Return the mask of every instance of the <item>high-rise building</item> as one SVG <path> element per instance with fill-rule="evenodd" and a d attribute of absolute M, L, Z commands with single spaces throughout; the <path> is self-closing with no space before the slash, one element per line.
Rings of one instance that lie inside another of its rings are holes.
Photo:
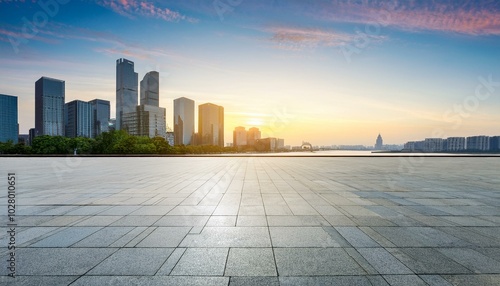
<path fill-rule="evenodd" d="M 490 147 L 490 137 L 486 136 L 473 136 L 471 137 L 467 137 L 466 141 L 467 143 L 466 145 L 467 151 L 489 151 Z"/>
<path fill-rule="evenodd" d="M 215 145 L 219 146 L 224 147 L 224 108 L 220 106 L 210 103 L 199 105 L 198 120 L 199 118 L 198 131 L 201 141 L 201 145 Z"/>
<path fill-rule="evenodd" d="M 376 142 L 374 148 L 376 150 L 382 150 L 383 148 L 383 140 L 380 134 L 379 134 L 376 140 Z"/>
<path fill-rule="evenodd" d="M 238 127 L 236 127 L 233 132 L 233 146 L 235 147 L 242 146 L 246 146 L 247 144 L 247 132 L 245 128 L 240 126 Z"/>
<path fill-rule="evenodd" d="M 18 142 L 18 98 L 15 96 L 0 94 L 0 142 L 4 142 L 11 141 L 15 144 L 19 143 Z"/>
<path fill-rule="evenodd" d="M 65 81 L 46 77 L 41 77 L 35 84 L 35 136 L 45 135 L 58 136 L 64 136 L 64 114 L 65 92 Z"/>
<path fill-rule="evenodd" d="M 253 127 L 249 129 L 247 133 L 247 145 L 251 146 L 255 145 L 256 141 L 256 140 L 261 139 L 261 132 L 258 128 L 254 127 Z"/>
<path fill-rule="evenodd" d="M 134 62 L 123 58 L 119 58 L 116 63 L 116 127 L 115 125 L 116 130 L 122 129 L 122 115 L 125 113 L 134 112 L 138 103 L 138 74 L 134 70 Z"/>
<path fill-rule="evenodd" d="M 159 107 L 159 73 L 154 71 L 153 71 L 146 74 L 141 82 L 141 91 L 140 89 L 141 98 L 140 105 L 136 106 L 134 111 L 128 112 L 123 112 L 122 129 L 127 130 L 130 135 L 139 136 L 147 136 L 151 138 L 159 136 L 160 137 L 166 138 L 166 109 Z"/>
<path fill-rule="evenodd" d="M 155 71 L 151 71 L 146 74 L 143 79 L 140 83 L 140 105 L 147 105 L 159 107 L 159 73 Z"/>
<path fill-rule="evenodd" d="M 92 109 L 92 138 L 95 138 L 101 134 L 101 133 L 111 131 L 109 130 L 110 118 L 110 102 L 106 100 L 96 99 L 89 102 Z"/>
<path fill-rule="evenodd" d="M 500 151 L 500 136 L 493 136 L 491 137 L 490 138 L 490 151 L 496 151 L 496 152 Z"/>
<path fill-rule="evenodd" d="M 450 137 L 446 139 L 444 143 L 444 150 L 452 152 L 463 151 L 466 149 L 465 144 L 466 144 L 466 140 L 465 137 Z"/>
<path fill-rule="evenodd" d="M 65 133 L 66 137 L 74 138 L 77 137 L 83 137 L 90 138 L 92 135 L 93 124 L 92 115 L 92 105 L 88 102 L 77 100 L 75 100 L 65 104 Z"/>
<path fill-rule="evenodd" d="M 424 141 L 424 152 L 440 152 L 444 151 L 444 142 L 445 140 L 441 138 L 426 138 Z"/>
<path fill-rule="evenodd" d="M 193 100 L 183 97 L 174 100 L 174 141 L 175 145 L 192 145 L 194 144 L 195 116 L 195 103 Z"/>

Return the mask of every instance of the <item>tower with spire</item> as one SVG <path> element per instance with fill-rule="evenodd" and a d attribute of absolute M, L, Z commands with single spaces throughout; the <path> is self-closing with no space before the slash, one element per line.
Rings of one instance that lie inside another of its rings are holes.
<path fill-rule="evenodd" d="M 378 150 L 382 150 L 383 148 L 383 140 L 380 134 L 380 132 L 376 140 L 376 142 L 374 147 L 376 147 L 373 149 Z"/>

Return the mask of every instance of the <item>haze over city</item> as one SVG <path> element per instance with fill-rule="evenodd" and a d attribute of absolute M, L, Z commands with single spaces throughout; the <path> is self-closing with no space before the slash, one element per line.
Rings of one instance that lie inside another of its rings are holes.
<path fill-rule="evenodd" d="M 167 125 L 173 127 L 173 99 L 186 96 L 200 104 L 211 102 L 225 107 L 225 142 L 231 142 L 233 128 L 240 126 L 260 128 L 264 136 L 286 138 L 287 144 L 296 145 L 304 140 L 316 145 L 347 144 L 373 145 L 379 131 L 388 144 L 401 144 L 407 141 L 431 137 L 483 135 L 498 135 L 500 116 L 500 4 L 494 1 L 339 1 L 225 1 L 165 1 L 107 0 L 94 2 L 72 1 L 47 1 L 45 6 L 38 3 L 0 0 L 1 25 L 0 30 L 0 93 L 18 96 L 20 133 L 27 133 L 34 125 L 34 84 L 42 75 L 66 81 L 66 101 L 100 98 L 111 101 L 111 115 L 115 114 L 115 64 L 117 58 L 125 57 L 135 62 L 135 69 L 141 79 L 148 71 L 157 70 L 160 77 L 160 105 L 167 108 Z"/>

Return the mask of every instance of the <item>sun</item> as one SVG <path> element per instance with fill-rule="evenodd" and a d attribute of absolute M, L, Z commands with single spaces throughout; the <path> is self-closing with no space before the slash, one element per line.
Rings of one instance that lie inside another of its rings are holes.
<path fill-rule="evenodd" d="M 256 127 L 264 125 L 264 120 L 261 118 L 250 118 L 246 121 L 246 125 L 252 127 Z"/>

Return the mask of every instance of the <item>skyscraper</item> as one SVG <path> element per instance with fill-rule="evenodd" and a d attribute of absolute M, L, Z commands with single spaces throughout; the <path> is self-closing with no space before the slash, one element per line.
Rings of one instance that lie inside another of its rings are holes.
<path fill-rule="evenodd" d="M 380 134 L 379 134 L 376 140 L 376 143 L 374 147 L 376 147 L 373 149 L 378 150 L 382 150 L 383 148 L 383 140 Z"/>
<path fill-rule="evenodd" d="M 134 112 L 136 107 L 138 103 L 138 74 L 134 70 L 134 63 L 131 61 L 123 58 L 119 58 L 116 63 L 116 130 L 122 129 L 122 117 L 124 113 Z"/>
<path fill-rule="evenodd" d="M 0 142 L 4 142 L 11 141 L 15 144 L 19 143 L 18 142 L 18 98 L 15 96 L 0 94 Z"/>
<path fill-rule="evenodd" d="M 65 91 L 65 82 L 61 80 L 45 77 L 41 77 L 35 84 L 35 136 L 45 135 L 58 136 L 64 136 L 64 113 Z"/>
<path fill-rule="evenodd" d="M 238 127 L 236 127 L 233 132 L 233 146 L 235 147 L 242 146 L 246 146 L 247 144 L 247 132 L 245 128 L 240 126 Z"/>
<path fill-rule="evenodd" d="M 140 105 L 147 105 L 159 107 L 159 73 L 155 71 L 151 71 L 146 74 L 143 79 L 140 83 Z"/>
<path fill-rule="evenodd" d="M 175 145 L 189 145 L 194 144 L 193 139 L 194 134 L 195 110 L 195 103 L 193 100 L 183 97 L 174 100 L 174 141 Z"/>
<path fill-rule="evenodd" d="M 256 141 L 256 140 L 261 139 L 261 132 L 258 128 L 254 127 L 253 127 L 249 129 L 247 133 L 247 145 L 251 146 L 255 145 Z"/>
<path fill-rule="evenodd" d="M 90 138 L 92 135 L 93 124 L 92 115 L 92 105 L 88 102 L 77 100 L 75 100 L 65 104 L 65 131 L 66 137 L 74 138 L 77 137 L 83 137 Z"/>
<path fill-rule="evenodd" d="M 166 109 L 159 106 L 159 72 L 151 71 L 145 75 L 143 80 L 141 82 L 141 87 L 140 91 L 141 97 L 140 105 L 135 107 L 134 111 L 128 112 L 124 112 L 122 122 L 123 124 L 122 129 L 127 130 L 130 135 L 141 136 L 148 136 L 152 138 L 157 136 L 165 138 L 166 136 Z"/>
<path fill-rule="evenodd" d="M 220 106 L 211 103 L 207 103 L 199 106 L 199 111 L 198 116 L 199 118 L 198 131 L 201 141 L 201 145 L 216 145 L 224 147 L 224 108 Z"/>
<path fill-rule="evenodd" d="M 110 114 L 110 102 L 106 100 L 96 99 L 89 102 L 92 108 L 92 138 L 96 138 L 99 135 L 104 132 L 109 132 Z"/>

